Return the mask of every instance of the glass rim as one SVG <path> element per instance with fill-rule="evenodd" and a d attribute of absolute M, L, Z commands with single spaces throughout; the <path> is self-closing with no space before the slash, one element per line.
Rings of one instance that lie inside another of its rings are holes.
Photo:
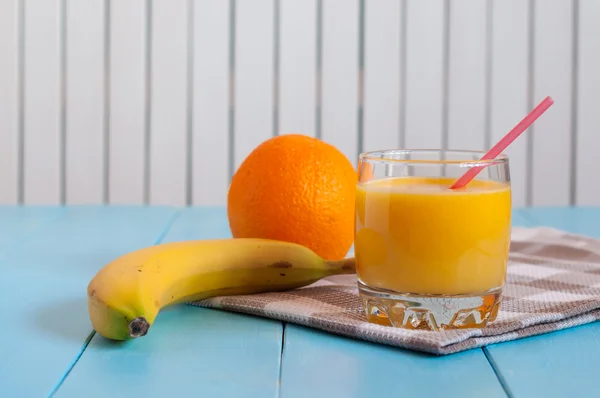
<path fill-rule="evenodd" d="M 359 162 L 364 161 L 388 163 L 417 164 L 451 164 L 475 166 L 481 165 L 484 166 L 496 164 L 502 164 L 507 163 L 509 159 L 508 155 L 502 153 L 492 159 L 454 159 L 450 160 L 444 159 L 433 160 L 423 159 L 402 159 L 392 158 L 391 155 L 405 154 L 406 155 L 424 153 L 446 153 L 483 156 L 486 152 L 481 150 L 451 149 L 440 149 L 442 148 L 432 149 L 425 148 L 419 149 L 412 149 L 384 149 L 368 151 L 360 153 L 359 158 Z"/>

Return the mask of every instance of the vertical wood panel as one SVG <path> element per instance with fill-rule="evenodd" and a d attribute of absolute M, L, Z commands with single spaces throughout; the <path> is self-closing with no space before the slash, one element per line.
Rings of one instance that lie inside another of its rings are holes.
<path fill-rule="evenodd" d="M 225 205 L 230 171 L 228 167 L 229 145 L 229 88 L 230 82 L 229 67 L 230 31 L 229 21 L 230 11 L 230 2 L 221 0 L 194 2 L 194 41 L 193 124 L 193 205 Z"/>
<path fill-rule="evenodd" d="M 491 84 L 492 88 L 491 99 L 492 104 L 490 125 L 492 142 L 497 142 L 529 112 L 528 103 L 528 66 L 529 62 L 528 45 L 529 12 L 528 3 L 520 0 L 506 0 L 493 3 L 492 64 Z M 506 153 L 509 157 L 513 202 L 514 207 L 520 207 L 526 205 L 527 163 L 527 135 L 532 133 L 529 129 L 518 139 L 511 144 Z"/>
<path fill-rule="evenodd" d="M 66 118 L 66 200 L 68 204 L 101 203 L 103 198 L 104 163 L 104 54 L 105 0 L 68 0 L 66 12 L 67 35 L 66 92 L 66 104 L 68 111 Z"/>
<path fill-rule="evenodd" d="M 280 57 L 279 126 L 279 133 L 298 133 L 315 136 L 316 83 L 317 5 L 317 0 L 281 0 L 280 43 L 279 49 Z"/>
<path fill-rule="evenodd" d="M 401 13 L 402 1 L 391 0 L 376 2 L 366 2 L 365 35 L 365 54 L 364 141 L 365 151 L 370 150 L 390 148 L 398 148 L 400 144 L 400 109 L 402 64 L 401 59 L 401 24 L 404 19 Z"/>
<path fill-rule="evenodd" d="M 407 0 L 407 39 L 406 78 L 406 115 L 405 126 L 406 148 L 440 148 L 442 143 L 443 94 L 444 52 L 444 0 L 427 1 Z"/>
<path fill-rule="evenodd" d="M 358 154 L 358 111 L 359 23 L 359 0 L 323 0 L 323 30 L 322 91 L 322 139 L 334 145 L 348 157 L 352 164 L 356 166 Z"/>
<path fill-rule="evenodd" d="M 577 148 L 576 205 L 600 205 L 600 174 L 598 170 L 598 155 L 600 151 L 600 112 L 598 108 L 598 96 L 600 92 L 600 79 L 598 75 L 600 68 L 600 26 L 598 22 L 600 18 L 600 3 L 596 0 L 579 0 L 579 36 L 578 81 Z"/>
<path fill-rule="evenodd" d="M 19 0 L 5 0 L 0 3 L 0 49 L 1 53 L 0 72 L 0 187 L 0 204 L 15 204 L 18 200 L 19 170 L 19 28 Z"/>
<path fill-rule="evenodd" d="M 146 89 L 145 85 L 146 57 L 146 0 L 130 0 L 128 1 L 111 1 L 110 62 L 110 80 L 109 97 L 110 101 L 109 142 L 110 163 L 109 172 L 109 202 L 114 203 L 143 203 L 144 197 L 145 121 L 145 107 Z"/>
<path fill-rule="evenodd" d="M 531 187 L 532 185 L 532 205 L 568 205 L 570 200 L 571 114 L 572 44 L 572 1 L 558 0 L 545 0 L 535 2 L 534 93 L 533 97 L 534 105 L 538 103 L 547 95 L 552 96 L 556 103 L 535 123 L 533 134 L 533 165 Z"/>
<path fill-rule="evenodd" d="M 150 161 L 150 204 L 184 205 L 186 198 L 186 177 L 187 113 L 187 42 L 188 36 L 187 23 L 188 0 L 154 0 L 152 14 L 152 43 L 151 108 Z"/>
<path fill-rule="evenodd" d="M 28 0 L 25 4 L 25 108 L 24 139 L 25 165 L 24 184 L 24 200 L 26 204 L 58 204 L 61 199 L 61 62 L 61 0 Z"/>
<path fill-rule="evenodd" d="M 67 203 L 99 203 L 103 199 L 105 123 L 109 122 L 109 199 L 111 203 L 143 203 L 144 197 L 146 132 L 151 132 L 149 197 L 152 203 L 184 204 L 186 199 L 189 108 L 192 104 L 192 204 L 224 204 L 230 171 L 228 157 L 232 147 L 235 168 L 257 144 L 277 133 L 297 132 L 320 136 L 340 148 L 355 165 L 360 143 L 359 108 L 360 0 L 323 0 L 322 5 L 322 86 L 317 86 L 319 0 L 260 0 L 256 2 L 194 2 L 193 60 L 188 60 L 188 0 L 135 0 L 110 3 L 108 111 L 104 109 L 105 0 L 29 0 L 24 3 L 24 202 L 52 204 L 60 203 L 64 185 Z M 594 72 L 598 63 L 595 19 L 599 7 L 591 0 L 581 0 L 581 17 L 577 107 L 577 148 L 571 148 L 573 55 L 573 0 L 534 1 L 532 54 L 528 53 L 529 5 L 518 0 L 454 2 L 406 0 L 406 27 L 402 13 L 404 0 L 365 2 L 364 150 L 387 147 L 438 147 L 445 143 L 444 130 L 450 147 L 481 149 L 496 141 L 546 95 L 551 95 L 557 103 L 509 148 L 514 206 L 527 204 L 527 190 L 533 205 L 568 205 L 572 176 L 577 180 L 577 204 L 599 204 L 591 160 L 597 149 L 593 93 L 599 91 Z M 15 203 L 18 199 L 19 143 L 18 0 L 7 0 L 0 3 L 0 185 L 0 203 Z M 489 137 L 486 137 L 486 51 L 492 50 Z M 235 48 L 230 46 L 229 3 L 236 4 Z M 153 3 L 151 48 L 147 48 L 146 6 Z M 234 48 L 235 80 L 229 81 L 229 49 Z M 493 7 L 492 39 L 487 36 L 487 7 Z M 65 16 L 66 52 L 61 52 L 61 20 Z M 280 6 L 279 41 L 275 35 L 276 3 Z M 450 26 L 446 37 L 445 4 L 450 4 Z M 230 87 L 234 108 L 233 127 L 229 118 Z M 316 111 L 318 97 L 322 98 L 321 124 Z M 527 80 L 529 63 L 533 60 L 532 81 Z M 63 160 L 66 165 L 66 181 L 61 181 Z M 448 59 L 444 58 L 445 41 L 449 39 Z M 193 82 L 187 81 L 190 64 L 193 68 Z M 444 68 L 446 59 L 450 62 L 446 81 Z M 402 59 L 404 29 L 406 58 Z M 530 157 L 527 152 L 527 140 L 532 142 Z M 152 66 L 147 68 L 147 54 L 151 55 Z M 63 123 L 66 140 L 62 143 Z"/>
<path fill-rule="evenodd" d="M 280 396 L 285 398 L 338 397 L 348 398 L 369 397 L 461 397 L 468 396 L 492 398 L 507 397 L 485 356 L 481 349 L 474 349 L 456 355 L 436 356 L 419 353 L 393 347 L 356 340 L 352 341 L 314 328 L 288 323 L 285 332 L 281 363 Z M 365 364 L 378 364 L 375 366 L 365 366 Z"/>
<path fill-rule="evenodd" d="M 245 1 L 236 1 L 235 53 L 235 134 L 235 165 L 236 169 L 253 149 L 263 141 L 273 136 L 273 87 L 274 65 L 273 59 L 274 53 L 274 0 L 255 0 L 251 2 Z"/>
<path fill-rule="evenodd" d="M 450 3 L 450 35 L 449 58 L 448 135 L 449 148 L 458 149 L 487 150 L 485 146 L 486 124 L 486 57 L 487 33 L 486 29 L 487 7 L 488 1 L 480 0 L 464 0 Z"/>

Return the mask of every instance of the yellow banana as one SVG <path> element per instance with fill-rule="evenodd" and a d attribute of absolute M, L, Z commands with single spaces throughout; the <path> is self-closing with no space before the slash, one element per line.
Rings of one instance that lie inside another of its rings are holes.
<path fill-rule="evenodd" d="M 108 339 L 125 340 L 145 335 L 161 309 L 172 304 L 218 296 L 246 294 L 286 290 L 304 286 L 330 275 L 355 273 L 354 258 L 327 262 L 311 250 L 301 245 L 273 240 L 239 239 L 195 240 L 161 244 L 144 248 L 124 255 L 110 262 L 97 273 L 88 285 L 88 309 L 92 325 L 97 332 Z"/>

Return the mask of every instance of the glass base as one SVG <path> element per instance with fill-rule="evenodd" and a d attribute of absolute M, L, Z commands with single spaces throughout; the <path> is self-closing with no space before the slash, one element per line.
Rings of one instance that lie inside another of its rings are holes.
<path fill-rule="evenodd" d="M 497 289 L 476 295 L 420 295 L 408 293 L 404 294 L 371 288 L 359 281 L 358 285 L 359 293 L 368 322 L 381 325 L 407 329 L 436 331 L 456 329 L 477 328 L 483 328 L 490 322 L 496 319 L 502 297 L 502 289 Z"/>

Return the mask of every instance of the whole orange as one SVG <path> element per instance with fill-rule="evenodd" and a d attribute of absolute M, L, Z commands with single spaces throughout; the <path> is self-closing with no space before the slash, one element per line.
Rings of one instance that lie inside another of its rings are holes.
<path fill-rule="evenodd" d="M 321 140 L 300 134 L 287 134 L 274 137 L 263 142 L 251 152 L 236 171 L 232 179 L 228 194 L 228 218 L 233 238 L 258 238 L 273 239 L 301 244 L 309 248 L 326 260 L 334 260 L 344 258 L 353 243 L 355 192 L 357 173 L 350 161 L 335 147 Z"/>

